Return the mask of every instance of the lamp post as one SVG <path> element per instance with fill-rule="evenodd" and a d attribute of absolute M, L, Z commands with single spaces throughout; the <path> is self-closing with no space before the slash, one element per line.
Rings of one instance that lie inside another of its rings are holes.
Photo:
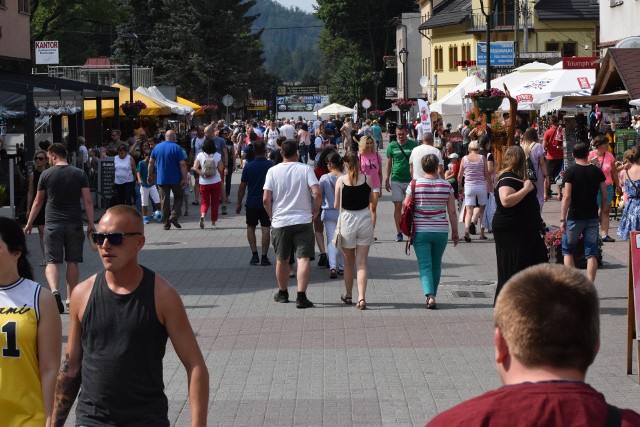
<path fill-rule="evenodd" d="M 137 40 L 138 38 L 136 34 L 131 32 L 129 33 L 124 33 L 122 37 L 124 45 L 124 49 L 127 51 L 129 58 L 129 87 L 130 91 L 129 102 L 131 106 L 133 103 L 133 54 L 136 48 Z M 130 122 L 130 126 L 131 136 L 134 132 L 134 118 L 129 116 Z"/>
<path fill-rule="evenodd" d="M 480 0 L 481 10 L 486 19 L 486 85 L 486 91 L 491 91 L 491 61 L 490 54 L 491 50 L 490 43 L 491 19 L 495 12 L 495 3 L 492 2 L 492 0 L 488 0 L 488 12 L 485 12 L 484 1 Z"/>
<path fill-rule="evenodd" d="M 403 93 L 402 99 L 408 99 L 407 94 L 407 85 L 406 66 L 408 55 L 409 53 L 405 47 L 403 47 L 398 53 L 398 57 L 402 65 L 403 73 L 402 83 Z M 406 112 L 401 111 L 403 121 L 401 122 L 405 123 L 405 118 Z"/>

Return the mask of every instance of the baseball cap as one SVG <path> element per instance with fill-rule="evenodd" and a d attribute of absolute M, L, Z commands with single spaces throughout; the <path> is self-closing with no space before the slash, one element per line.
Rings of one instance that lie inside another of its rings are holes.
<path fill-rule="evenodd" d="M 451 159 L 455 159 L 459 158 L 459 155 L 457 153 L 453 153 L 449 155 L 448 158 Z"/>

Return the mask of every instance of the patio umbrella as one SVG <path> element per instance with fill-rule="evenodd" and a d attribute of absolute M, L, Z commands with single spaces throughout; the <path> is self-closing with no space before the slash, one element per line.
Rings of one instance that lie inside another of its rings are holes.
<path fill-rule="evenodd" d="M 334 103 L 324 107 L 317 111 L 317 114 L 322 116 L 341 115 L 351 114 L 355 111 L 348 107 L 335 103 Z"/>
<path fill-rule="evenodd" d="M 443 123 L 461 123 L 463 115 L 463 97 L 483 83 L 475 74 L 467 77 L 452 90 L 437 101 L 432 103 L 430 106 L 430 110 L 443 116 Z"/>
<path fill-rule="evenodd" d="M 550 65 L 538 62 L 531 63 L 515 68 L 513 72 L 504 75 L 492 80 L 491 83 L 491 87 L 503 90 L 505 85 L 511 91 L 518 86 L 536 77 L 552 68 Z M 470 90 L 470 92 L 479 90 L 483 90 L 487 87 L 483 83 Z"/>
<path fill-rule="evenodd" d="M 518 102 L 518 110 L 538 110 L 541 106 L 549 100 L 561 96 L 570 95 L 585 90 L 591 91 L 595 80 L 595 69 L 560 69 L 555 67 L 541 74 L 528 81 L 521 84 L 510 90 L 511 94 Z M 509 110 L 509 101 L 505 99 L 501 106 L 501 110 Z"/>
<path fill-rule="evenodd" d="M 183 98 L 177 95 L 176 100 L 178 103 L 192 107 L 194 110 L 193 116 L 200 116 L 205 114 L 204 110 L 202 106 L 194 102 L 184 98 Z"/>
<path fill-rule="evenodd" d="M 158 102 L 171 108 L 172 113 L 179 115 L 185 115 L 189 114 L 193 112 L 193 108 L 189 106 L 181 104 L 177 102 L 172 101 L 165 97 L 163 93 L 155 86 L 147 88 L 141 86 L 136 89 L 137 92 L 142 93 L 152 98 Z"/>

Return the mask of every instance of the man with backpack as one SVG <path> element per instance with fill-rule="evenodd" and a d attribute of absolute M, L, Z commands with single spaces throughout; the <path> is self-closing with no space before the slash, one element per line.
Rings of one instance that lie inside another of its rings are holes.
<path fill-rule="evenodd" d="M 269 126 L 266 130 L 264 134 L 264 139 L 266 143 L 266 147 L 268 151 L 270 151 L 278 149 L 277 144 L 277 138 L 281 135 L 281 131 L 276 126 L 275 121 L 270 121 Z"/>
<path fill-rule="evenodd" d="M 551 120 L 552 126 L 544 133 L 543 140 L 543 147 L 546 151 L 546 162 L 549 179 L 547 183 L 546 193 L 544 199 L 545 200 L 551 196 L 551 182 L 553 182 L 562 170 L 564 161 L 563 150 L 563 141 L 562 128 L 560 128 L 558 118 L 554 115 Z M 562 186 L 558 184 L 558 200 L 562 200 Z"/>

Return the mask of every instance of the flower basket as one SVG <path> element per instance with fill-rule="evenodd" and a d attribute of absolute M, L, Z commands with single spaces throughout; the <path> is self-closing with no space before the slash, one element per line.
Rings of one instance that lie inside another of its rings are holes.
<path fill-rule="evenodd" d="M 147 107 L 142 101 L 135 101 L 131 104 L 128 100 L 120 106 L 126 116 L 132 118 L 138 116 L 141 112 L 141 111 Z"/>
<path fill-rule="evenodd" d="M 473 99 L 474 102 L 480 111 L 487 113 L 491 113 L 497 110 L 500 106 L 503 100 L 506 96 L 505 92 L 502 91 L 496 88 L 493 88 L 488 91 L 486 90 L 481 90 L 473 92 L 467 94 L 467 98 Z"/>
<path fill-rule="evenodd" d="M 408 99 L 399 98 L 392 104 L 395 106 L 402 112 L 405 112 L 409 111 L 412 107 L 416 105 L 417 104 L 413 101 Z"/>

